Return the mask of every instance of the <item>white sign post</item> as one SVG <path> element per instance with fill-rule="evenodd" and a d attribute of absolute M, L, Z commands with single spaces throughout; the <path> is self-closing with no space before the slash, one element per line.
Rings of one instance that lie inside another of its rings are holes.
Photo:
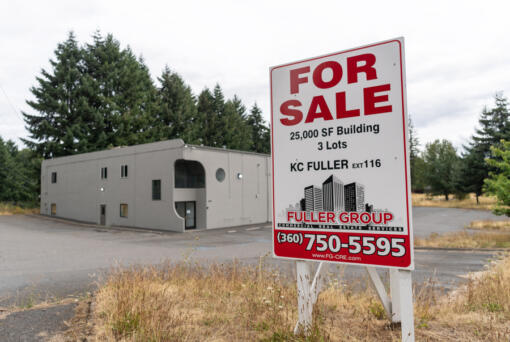
<path fill-rule="evenodd" d="M 270 71 L 271 84 L 273 183 L 273 255 L 278 258 L 297 260 L 299 320 L 295 330 L 308 329 L 312 321 L 312 309 L 322 285 L 325 261 L 366 266 L 369 275 L 388 315 L 393 323 L 402 322 L 402 336 L 405 341 L 414 341 L 411 271 L 414 267 L 406 99 L 404 49 L 403 37 L 383 42 L 273 67 Z M 375 267 L 390 268 L 390 297 L 386 292 Z M 314 275 L 310 261 L 320 262 Z"/>

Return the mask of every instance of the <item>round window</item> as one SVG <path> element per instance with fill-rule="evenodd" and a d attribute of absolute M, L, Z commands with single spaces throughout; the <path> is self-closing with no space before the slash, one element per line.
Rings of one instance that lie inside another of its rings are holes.
<path fill-rule="evenodd" d="M 225 178 L 225 173 L 224 169 L 220 168 L 218 170 L 217 168 L 216 174 L 216 178 L 219 182 L 223 182 Z"/>

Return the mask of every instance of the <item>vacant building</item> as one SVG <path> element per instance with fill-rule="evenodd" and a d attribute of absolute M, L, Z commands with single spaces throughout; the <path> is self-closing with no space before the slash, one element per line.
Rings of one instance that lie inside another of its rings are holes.
<path fill-rule="evenodd" d="M 271 156 L 261 154 L 190 145 L 186 145 L 181 139 L 171 140 L 51 159 L 42 161 L 41 176 L 41 214 L 49 215 L 110 226 L 124 226 L 176 231 L 195 228 L 208 229 L 270 222 L 271 218 Z"/>

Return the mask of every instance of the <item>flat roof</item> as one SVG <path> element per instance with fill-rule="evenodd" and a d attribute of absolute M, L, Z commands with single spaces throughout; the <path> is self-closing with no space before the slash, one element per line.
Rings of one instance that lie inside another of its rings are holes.
<path fill-rule="evenodd" d="M 271 155 L 254 152 L 237 150 L 222 148 L 211 147 L 199 145 L 186 144 L 182 139 L 170 139 L 172 140 L 167 140 L 136 145 L 115 147 L 108 149 L 65 156 L 46 159 L 42 162 L 55 165 L 85 161 L 97 159 L 102 159 L 142 153 L 166 150 L 188 147 L 203 150 L 209 150 L 217 152 L 223 152 L 247 154 L 269 157 Z"/>

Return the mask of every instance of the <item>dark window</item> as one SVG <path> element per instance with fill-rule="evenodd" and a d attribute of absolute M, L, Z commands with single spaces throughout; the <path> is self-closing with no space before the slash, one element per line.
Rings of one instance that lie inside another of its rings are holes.
<path fill-rule="evenodd" d="M 161 180 L 152 180 L 152 200 L 161 200 Z"/>
<path fill-rule="evenodd" d="M 51 183 L 57 183 L 57 172 L 52 172 L 51 177 Z"/>
<path fill-rule="evenodd" d="M 124 217 L 127 218 L 128 216 L 128 204 L 120 204 L 120 217 Z"/>
<path fill-rule="evenodd" d="M 201 163 L 196 161 L 192 161 L 184 160 L 180 159 L 175 162 L 175 188 L 205 188 L 205 171 Z"/>
<path fill-rule="evenodd" d="M 103 167 L 102 169 L 101 167 L 101 178 L 103 179 L 107 179 L 107 167 Z"/>
<path fill-rule="evenodd" d="M 121 178 L 127 178 L 128 176 L 128 165 L 122 165 L 121 168 Z"/>

